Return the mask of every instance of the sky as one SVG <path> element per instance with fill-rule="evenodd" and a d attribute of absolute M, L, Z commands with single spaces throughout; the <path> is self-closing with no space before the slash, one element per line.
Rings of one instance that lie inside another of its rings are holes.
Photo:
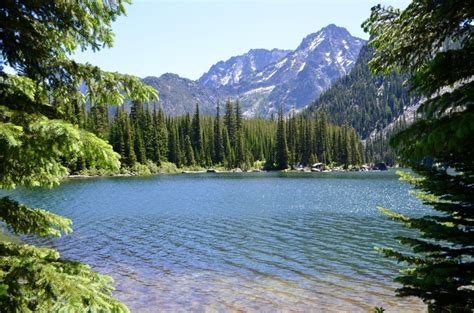
<path fill-rule="evenodd" d="M 215 63 L 246 52 L 251 49 L 264 48 L 295 49 L 306 35 L 316 32 L 331 23 L 344 27 L 354 36 L 367 39 L 368 35 L 359 26 L 370 14 L 370 8 L 379 3 L 400 8 L 406 7 L 410 1 L 402 0 L 280 0 L 136 0 L 127 8 L 127 15 L 119 17 L 112 25 L 115 36 L 114 47 L 94 53 L 90 51 L 80 52 L 73 55 L 73 59 L 83 63 L 87 62 L 100 67 L 105 70 L 135 75 L 140 77 L 157 76 L 170 72 L 191 79 L 197 79 Z"/>

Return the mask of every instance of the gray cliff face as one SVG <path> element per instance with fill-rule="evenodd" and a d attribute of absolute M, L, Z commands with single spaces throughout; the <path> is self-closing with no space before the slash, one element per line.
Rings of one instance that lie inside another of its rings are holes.
<path fill-rule="evenodd" d="M 242 55 L 232 57 L 226 61 L 221 61 L 211 67 L 209 71 L 202 76 L 198 81 L 201 84 L 207 87 L 216 88 L 227 86 L 237 86 L 241 80 L 244 80 L 255 72 L 259 72 L 268 65 L 281 59 L 292 51 L 275 49 L 271 50 L 261 49 L 253 49 Z"/>

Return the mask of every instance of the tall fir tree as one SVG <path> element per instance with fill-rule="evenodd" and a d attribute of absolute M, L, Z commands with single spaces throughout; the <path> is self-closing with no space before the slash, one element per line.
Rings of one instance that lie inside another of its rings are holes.
<path fill-rule="evenodd" d="M 288 168 L 289 164 L 289 154 L 287 142 L 286 133 L 285 120 L 283 114 L 283 110 L 281 107 L 278 113 L 278 122 L 276 136 L 276 148 L 275 146 L 276 152 L 276 169 L 283 170 Z"/>
<path fill-rule="evenodd" d="M 197 163 L 203 165 L 205 162 L 204 152 L 203 145 L 201 121 L 199 108 L 199 104 L 196 104 L 195 111 L 192 122 L 192 144 L 194 152 L 194 156 Z"/>
<path fill-rule="evenodd" d="M 214 142 L 213 161 L 216 165 L 222 163 L 223 159 L 224 150 L 223 145 L 222 134 L 221 125 L 220 108 L 220 104 L 218 101 L 216 108 L 216 116 L 214 122 Z"/>
<path fill-rule="evenodd" d="M 418 107 L 416 121 L 394 137 L 390 143 L 398 150 L 403 164 L 411 167 L 416 175 L 401 172 L 402 178 L 414 185 L 417 197 L 436 211 L 425 216 L 406 216 L 383 209 L 392 219 L 402 222 L 409 228 L 416 230 L 419 236 L 397 238 L 404 244 L 412 248 L 412 253 L 406 253 L 387 248 L 379 249 L 387 255 L 410 266 L 396 280 L 403 285 L 397 291 L 400 296 L 418 296 L 427 304 L 429 312 L 474 312 L 474 149 L 471 143 L 474 136 L 474 30 L 472 22 L 474 17 L 473 4 L 469 1 L 428 1 L 414 0 L 403 10 L 378 6 L 372 8 L 371 16 L 363 25 L 373 38 L 370 44 L 375 50 L 375 56 L 369 64 L 374 72 L 387 74 L 394 70 L 400 70 L 407 73 L 412 90 L 427 99 Z"/>

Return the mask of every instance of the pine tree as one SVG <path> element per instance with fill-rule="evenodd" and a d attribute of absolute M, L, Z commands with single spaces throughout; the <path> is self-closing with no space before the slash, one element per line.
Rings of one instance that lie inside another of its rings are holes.
<path fill-rule="evenodd" d="M 379 249 L 387 255 L 412 266 L 396 279 L 403 286 L 397 290 L 400 296 L 418 296 L 427 304 L 429 312 L 474 312 L 474 149 L 471 143 L 474 136 L 474 112 L 473 99 L 474 89 L 473 24 L 473 7 L 470 1 L 427 1 L 415 0 L 402 11 L 389 7 L 375 6 L 370 17 L 363 26 L 374 38 L 370 44 L 375 50 L 375 58 L 370 62 L 371 69 L 377 73 L 388 73 L 395 69 L 407 72 L 412 90 L 427 99 L 419 106 L 417 120 L 406 129 L 396 134 L 390 143 L 398 150 L 403 164 L 411 167 L 416 174 L 401 173 L 402 177 L 418 189 L 415 195 L 438 212 L 422 217 L 411 217 L 384 210 L 391 218 L 419 232 L 419 237 L 400 237 L 400 241 L 414 250 L 410 254 L 387 248 Z"/>
<path fill-rule="evenodd" d="M 224 159 L 223 161 L 226 167 L 229 168 L 233 167 L 235 163 L 235 158 L 233 149 L 232 149 L 230 140 L 227 128 L 226 127 L 223 131 L 223 139 L 224 155 Z"/>
<path fill-rule="evenodd" d="M 194 153 L 190 137 L 188 136 L 190 135 L 186 135 L 184 141 L 184 153 L 185 157 L 186 165 L 191 166 L 195 164 L 195 160 Z"/>
<path fill-rule="evenodd" d="M 156 136 L 157 154 L 159 154 L 161 161 L 166 161 L 168 153 L 168 131 L 166 125 L 166 120 L 164 111 L 162 107 L 160 107 L 157 114 L 154 115 L 154 125 L 156 134 L 154 135 Z"/>
<path fill-rule="evenodd" d="M 224 123 L 228 133 L 229 139 L 233 147 L 234 145 L 235 147 L 235 139 L 236 119 L 233 104 L 230 99 L 226 101 Z"/>
<path fill-rule="evenodd" d="M 159 154 L 156 149 L 156 135 L 155 128 L 153 122 L 153 118 L 149 107 L 147 104 L 144 114 L 144 120 L 143 139 L 147 158 L 151 159 L 154 163 L 159 163 Z"/>
<path fill-rule="evenodd" d="M 178 131 L 176 125 L 170 123 L 169 139 L 168 143 L 169 149 L 168 157 L 169 161 L 174 163 L 179 167 L 183 164 L 182 159 L 183 159 L 182 154 L 180 147 Z"/>
<path fill-rule="evenodd" d="M 132 167 L 137 161 L 137 158 L 135 152 L 134 142 L 133 129 L 131 125 L 131 122 L 128 116 L 126 116 L 124 112 L 123 115 L 123 119 L 122 124 L 124 128 L 123 135 L 124 149 L 125 153 L 124 158 L 124 162 L 128 167 Z"/>
<path fill-rule="evenodd" d="M 204 152 L 202 140 L 202 132 L 200 115 L 199 108 L 199 104 L 196 104 L 195 111 L 192 122 L 192 144 L 194 152 L 194 156 L 197 163 L 202 165 L 204 163 Z"/>
<path fill-rule="evenodd" d="M 283 114 L 283 110 L 281 107 L 278 113 L 278 124 L 276 136 L 276 169 L 283 170 L 288 168 L 289 162 L 289 153 L 287 143 L 285 122 Z"/>
<path fill-rule="evenodd" d="M 242 114 L 239 100 L 237 100 L 235 104 L 235 120 L 234 141 L 235 139 L 234 146 L 236 167 L 242 167 L 246 162 L 245 158 L 244 145 L 244 140 L 242 120 Z"/>
<path fill-rule="evenodd" d="M 224 154 L 221 126 L 220 109 L 220 105 L 221 104 L 217 103 L 216 111 L 216 115 L 214 123 L 214 147 L 213 162 L 216 164 L 222 163 L 223 159 L 223 152 Z"/>
<path fill-rule="evenodd" d="M 109 120 L 108 115 L 108 106 L 93 106 L 90 110 L 90 117 L 89 121 L 90 123 L 89 127 L 90 131 L 97 135 L 99 137 L 103 139 L 109 138 L 108 137 Z"/>
<path fill-rule="evenodd" d="M 65 107 L 69 115 L 74 106 L 73 102 L 83 103 L 87 100 L 92 108 L 104 108 L 108 105 L 123 105 L 124 94 L 138 100 L 147 101 L 157 96 L 156 91 L 142 83 L 135 77 L 102 71 L 97 67 L 72 61 L 68 57 L 79 47 L 85 49 L 92 46 L 96 51 L 103 47 L 110 47 L 113 41 L 110 25 L 119 16 L 125 13 L 124 1 L 119 0 L 112 2 L 101 2 L 71 1 L 62 5 L 44 1 L 0 2 L 0 52 L 1 56 L 0 77 L 0 188 L 7 188 L 39 186 L 51 187 L 59 184 L 62 177 L 70 173 L 65 165 L 81 157 L 92 167 L 117 171 L 120 165 L 119 157 L 105 141 L 92 133 L 71 123 L 71 119 L 64 117 Z M 111 278 L 91 270 L 89 266 L 62 258 L 56 250 L 36 247 L 27 243 L 33 235 L 47 238 L 58 237 L 71 231 L 71 220 L 38 208 L 30 208 L 4 196 L 0 201 L 0 220 L 15 234 L 30 235 L 23 241 L 0 240 L 1 273 L 0 278 L 0 309 L 6 312 L 56 312 L 61 311 L 98 312 L 128 312 L 127 307 L 112 298 Z M 103 118 L 93 121 L 99 128 L 108 124 L 108 119 Z M 7 74 L 2 65 L 7 65 L 15 70 L 16 74 Z M 81 83 L 88 89 L 86 94 L 79 92 Z M 100 132 L 104 139 L 108 134 Z"/>

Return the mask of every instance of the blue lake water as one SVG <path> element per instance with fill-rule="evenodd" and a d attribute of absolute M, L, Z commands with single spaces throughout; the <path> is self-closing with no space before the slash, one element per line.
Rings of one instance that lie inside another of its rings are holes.
<path fill-rule="evenodd" d="M 246 173 L 188 174 L 167 176 L 102 178 L 66 181 L 56 189 L 19 189 L 8 193 L 34 207 L 41 207 L 73 219 L 74 232 L 64 238 L 33 240 L 35 244 L 58 249 L 63 257 L 75 259 L 91 264 L 93 268 L 115 278 L 116 296 L 130 307 L 133 312 L 218 311 L 311 312 L 369 312 L 376 306 L 383 306 L 389 312 L 418 312 L 427 310 L 417 299 L 395 298 L 393 279 L 402 267 L 374 250 L 374 246 L 400 247 L 394 237 L 409 233 L 402 226 L 389 220 L 376 209 L 380 205 L 400 212 L 419 215 L 429 210 L 408 194 L 409 185 L 400 182 L 393 171 L 362 173 Z"/>

